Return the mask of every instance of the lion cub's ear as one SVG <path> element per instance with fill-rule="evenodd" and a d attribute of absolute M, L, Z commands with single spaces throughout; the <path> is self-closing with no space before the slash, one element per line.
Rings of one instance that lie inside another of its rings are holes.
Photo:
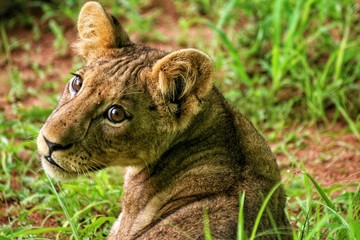
<path fill-rule="evenodd" d="M 152 71 L 152 77 L 157 83 L 157 87 L 166 103 L 168 104 L 175 117 L 180 121 L 186 121 L 190 119 L 192 115 L 196 114 L 200 109 L 199 104 L 204 97 L 210 92 L 213 86 L 213 65 L 211 60 L 206 54 L 194 49 L 184 49 L 169 54 L 156 62 Z"/>
<path fill-rule="evenodd" d="M 131 42 L 127 34 L 114 16 L 108 15 L 102 6 L 97 2 L 86 2 L 80 12 L 77 24 L 79 38 L 75 46 L 76 49 L 80 55 L 84 57 L 88 61 L 92 61 L 101 56 L 109 49 L 114 48 L 119 48 L 131 44 Z"/>

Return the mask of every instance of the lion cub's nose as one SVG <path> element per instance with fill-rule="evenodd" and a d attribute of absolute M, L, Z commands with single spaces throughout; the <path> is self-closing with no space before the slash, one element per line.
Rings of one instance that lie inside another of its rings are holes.
<path fill-rule="evenodd" d="M 44 138 L 44 139 L 50 151 L 50 155 L 49 153 L 50 156 L 52 152 L 60 150 L 66 150 L 72 147 L 73 144 L 71 143 L 64 146 L 63 145 L 52 142 L 46 139 L 45 135 Z"/>

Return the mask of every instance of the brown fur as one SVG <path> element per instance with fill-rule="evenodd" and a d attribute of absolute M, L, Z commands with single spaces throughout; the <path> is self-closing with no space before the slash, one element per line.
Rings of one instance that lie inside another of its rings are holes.
<path fill-rule="evenodd" d="M 44 169 L 51 175 L 60 179 L 65 179 L 113 165 L 127 167 L 124 183 L 123 207 L 121 215 L 112 228 L 109 239 L 204 239 L 204 221 L 208 218 L 213 239 L 235 239 L 238 227 L 239 193 L 245 193 L 244 219 L 246 232 L 250 234 L 261 204 L 272 187 L 281 180 L 276 162 L 265 140 L 247 119 L 229 105 L 213 85 L 213 66 L 208 56 L 196 49 L 186 49 L 169 53 L 132 43 L 119 23 L 96 2 L 87 2 L 81 10 L 78 22 L 79 39 L 75 46 L 79 54 L 86 59 L 87 65 L 76 73 L 83 80 L 81 89 L 77 92 L 72 89 L 72 79 L 68 84 L 57 107 L 45 123 L 38 136 L 38 147 Z M 281 186 L 275 191 L 261 220 L 258 232 L 271 230 L 272 234 L 265 235 L 261 239 L 278 239 L 274 234 L 274 225 L 283 232 L 282 239 L 291 239 L 288 221 L 284 212 L 285 202 L 284 190 Z M 107 116 L 112 106 L 121 106 L 127 118 L 119 123 L 111 122 Z"/>

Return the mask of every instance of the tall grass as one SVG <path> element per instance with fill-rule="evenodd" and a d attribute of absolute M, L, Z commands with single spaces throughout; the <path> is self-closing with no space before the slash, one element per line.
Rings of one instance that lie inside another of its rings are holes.
<path fill-rule="evenodd" d="M 304 173 L 303 178 L 303 184 L 306 194 L 305 198 L 296 197 L 297 205 L 301 207 L 301 211 L 296 222 L 300 230 L 296 235 L 294 239 L 356 239 L 360 236 L 359 220 L 360 208 L 358 201 L 360 200 L 359 190 L 359 186 L 354 185 L 356 188 L 354 192 L 344 192 L 338 196 L 331 199 L 326 192 L 333 192 L 341 190 L 342 186 L 334 186 L 332 190 L 321 187 L 311 175 Z"/>
<path fill-rule="evenodd" d="M 359 74 L 359 55 L 353 54 L 359 47 L 357 20 L 357 4 L 353 1 L 316 1 L 310 0 L 288 1 L 283 0 L 265 1 L 260 0 L 250 1 L 232 0 L 219 7 L 218 15 L 209 20 L 209 26 L 213 31 L 216 38 L 210 49 L 220 50 L 218 46 L 223 46 L 226 54 L 213 53 L 218 70 L 223 72 L 220 81 L 224 78 L 230 80 L 231 85 L 238 84 L 238 90 L 233 89 L 228 96 L 233 102 L 238 103 L 240 107 L 257 121 L 271 121 L 276 120 L 280 117 L 290 120 L 295 119 L 329 122 L 343 119 L 354 133 L 359 137 L 359 105 L 353 104 L 360 93 Z M 327 114 L 330 110 L 335 112 L 331 119 Z M 256 112 L 264 108 L 266 112 L 260 115 Z M 293 114 L 294 109 L 300 109 L 301 114 Z"/>

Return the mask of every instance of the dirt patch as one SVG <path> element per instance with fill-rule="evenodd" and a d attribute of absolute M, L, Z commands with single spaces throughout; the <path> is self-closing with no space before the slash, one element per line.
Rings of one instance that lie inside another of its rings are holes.
<path fill-rule="evenodd" d="M 354 135 L 344 131 L 344 127 L 338 123 L 331 128 L 321 129 L 316 126 L 308 126 L 299 131 L 299 129 L 285 129 L 284 136 L 291 131 L 296 133 L 295 140 L 287 143 L 285 147 L 287 153 L 281 150 L 275 150 L 277 160 L 282 171 L 288 171 L 295 174 L 303 170 L 291 167 L 300 163 L 305 166 L 305 170 L 310 174 L 321 184 L 325 186 L 329 186 L 335 184 L 345 185 L 360 182 L 360 139 Z M 276 149 L 276 143 L 270 143 L 272 148 Z M 280 139 L 279 141 L 285 141 Z"/>
<path fill-rule="evenodd" d="M 41 38 L 37 41 L 32 40 L 32 31 L 25 29 L 18 29 L 7 32 L 9 38 L 16 39 L 20 42 L 25 42 L 29 44 L 25 49 L 21 47 L 11 52 L 10 59 L 3 63 L 4 67 L 0 68 L 0 83 L 3 86 L 0 91 L 0 110 L 4 111 L 7 119 L 15 119 L 16 117 L 12 111 L 12 104 L 17 103 L 26 108 L 30 106 L 48 107 L 48 104 L 43 100 L 46 95 L 52 95 L 54 91 L 59 92 L 59 90 L 46 87 L 47 82 L 54 81 L 60 83 L 60 90 L 64 86 L 60 80 L 68 76 L 73 64 L 73 55 L 69 47 L 69 55 L 61 57 L 58 56 L 56 51 L 53 46 L 54 36 L 48 32 L 41 33 Z M 13 92 L 21 91 L 21 88 L 38 90 L 39 89 L 43 90 L 43 94 L 39 95 L 32 95 L 27 91 L 23 94 L 13 94 Z M 68 29 L 68 33 L 65 33 L 69 42 L 73 42 L 76 36 L 76 32 Z M 16 84 L 17 79 L 23 83 L 23 86 Z M 0 53 L 0 56 L 5 58 L 4 53 Z"/>
<path fill-rule="evenodd" d="M 53 227 L 58 227 L 60 226 L 58 221 L 56 220 L 56 216 L 51 214 L 50 212 L 45 213 L 45 215 L 41 214 L 38 212 L 33 212 L 27 216 L 30 221 L 34 226 Z M 58 214 L 58 218 L 64 218 L 66 217 L 61 214 Z M 52 217 L 47 217 L 50 216 Z"/>

